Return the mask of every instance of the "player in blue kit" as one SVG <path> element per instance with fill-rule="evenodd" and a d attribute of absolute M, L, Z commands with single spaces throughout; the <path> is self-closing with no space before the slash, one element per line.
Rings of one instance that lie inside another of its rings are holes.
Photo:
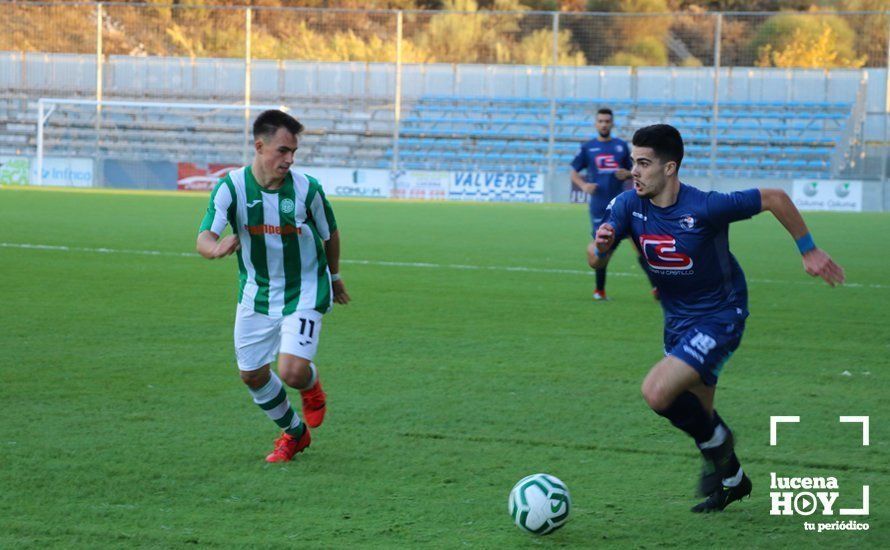
<path fill-rule="evenodd" d="M 632 163 L 630 156 L 630 149 L 625 141 L 610 136 L 614 123 L 614 117 L 611 109 L 601 108 L 597 111 L 595 127 L 599 136 L 582 144 L 579 152 L 571 163 L 572 168 L 570 175 L 572 184 L 589 195 L 589 212 L 593 237 L 602 220 L 610 201 L 624 190 L 624 181 L 630 179 Z M 605 286 L 606 280 L 606 267 L 595 268 L 596 286 L 593 296 L 594 300 L 606 300 Z M 649 274 L 642 256 L 638 256 L 642 269 Z M 585 177 L 581 176 L 580 171 L 585 171 Z M 653 284 L 653 293 L 657 294 Z"/>
<path fill-rule="evenodd" d="M 680 182 L 678 174 L 683 156 L 683 143 L 679 132 L 672 126 L 660 124 L 639 129 L 633 136 L 633 189 L 621 194 L 608 206 L 605 218 L 596 233 L 592 251 L 597 267 L 606 265 L 617 241 L 627 236 L 639 244 L 660 293 L 664 316 L 664 358 L 652 367 L 642 384 L 642 396 L 654 411 L 694 438 L 705 461 L 698 492 L 709 498 L 692 508 L 693 513 L 718 511 L 750 494 L 752 485 L 735 455 L 732 432 L 713 407 L 715 388 L 720 371 L 740 343 L 748 314 L 746 279 L 741 268 L 729 250 L 728 225 L 768 210 L 777 218 L 796 241 L 807 274 L 823 278 L 831 287 L 844 281 L 844 271 L 822 250 L 817 248 L 800 213 L 783 190 L 755 189 L 730 193 L 705 192 Z"/>

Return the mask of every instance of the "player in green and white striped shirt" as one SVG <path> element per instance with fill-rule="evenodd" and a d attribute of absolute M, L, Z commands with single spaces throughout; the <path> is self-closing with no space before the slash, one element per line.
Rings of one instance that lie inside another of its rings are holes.
<path fill-rule="evenodd" d="M 290 405 L 283 383 L 300 390 L 305 424 L 315 428 L 322 423 L 327 403 L 313 360 L 318 344 L 323 314 L 329 312 L 333 303 L 347 304 L 350 298 L 339 275 L 339 234 L 333 212 L 318 181 L 291 168 L 303 125 L 283 111 L 271 110 L 261 114 L 254 123 L 255 155 L 252 164 L 231 172 L 214 187 L 197 239 L 197 251 L 206 258 L 215 259 L 237 253 L 240 281 L 234 336 L 237 361 L 241 376 L 254 400 L 284 432 L 276 441 L 275 448 L 265 459 L 270 462 L 287 461 L 310 445 L 310 431 Z M 277 354 L 280 377 L 269 367 Z M 219 239 L 227 224 L 234 234 Z"/>

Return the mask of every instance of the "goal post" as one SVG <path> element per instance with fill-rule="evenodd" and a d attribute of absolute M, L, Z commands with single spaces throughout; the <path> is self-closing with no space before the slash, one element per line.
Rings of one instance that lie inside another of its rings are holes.
<path fill-rule="evenodd" d="M 87 156 L 97 161 L 109 158 L 198 162 L 232 161 L 240 158 L 243 165 L 249 160 L 251 136 L 251 122 L 256 113 L 270 109 L 289 110 L 283 105 L 163 102 L 153 101 L 88 100 L 44 97 L 37 101 L 36 184 L 44 185 L 44 160 L 53 155 L 70 157 Z"/>

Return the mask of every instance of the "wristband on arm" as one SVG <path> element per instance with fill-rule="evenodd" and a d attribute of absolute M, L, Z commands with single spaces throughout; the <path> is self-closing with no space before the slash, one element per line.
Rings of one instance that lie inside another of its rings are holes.
<path fill-rule="evenodd" d="M 797 247 L 801 255 L 803 255 L 817 248 L 811 235 L 808 231 L 804 236 L 796 240 Z"/>
<path fill-rule="evenodd" d="M 340 281 L 341 279 L 341 275 L 340 277 L 339 273 L 331 273 L 331 281 L 333 282 Z"/>

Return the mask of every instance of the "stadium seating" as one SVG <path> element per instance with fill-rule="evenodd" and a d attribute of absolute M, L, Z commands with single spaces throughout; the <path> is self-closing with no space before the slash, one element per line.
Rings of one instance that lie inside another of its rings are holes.
<path fill-rule="evenodd" d="M 562 99 L 430 95 L 404 101 L 399 127 L 398 160 L 402 169 L 523 171 L 546 172 L 552 146 L 554 169 L 565 170 L 582 142 L 591 138 L 597 109 L 605 104 L 614 110 L 617 124 L 615 134 L 627 140 L 636 128 L 658 122 L 671 123 L 680 129 L 687 145 L 684 169 L 694 175 L 710 172 L 712 147 L 717 154 L 716 173 L 734 177 L 830 177 L 838 143 L 851 120 L 850 103 L 814 102 L 722 102 L 716 124 L 710 103 L 689 101 Z M 114 158 L 200 162 L 241 162 L 244 141 L 244 119 L 241 111 L 198 112 L 104 108 L 98 124 L 94 106 L 66 107 L 55 110 L 45 133 L 46 155 L 95 156 Z M 396 156 L 393 138 L 395 120 L 391 102 L 363 98 L 303 97 L 290 101 L 280 100 L 308 127 L 301 148 L 301 162 L 309 165 L 390 168 Z M 0 155 L 33 155 L 35 151 L 37 108 L 33 97 L 9 95 L 0 101 Z"/>
<path fill-rule="evenodd" d="M 45 155 L 195 162 L 240 163 L 245 147 L 243 110 L 198 110 L 104 106 L 99 117 L 93 105 L 60 105 L 54 110 L 45 127 Z M 301 98 L 290 102 L 282 102 L 307 128 L 300 146 L 301 163 L 320 166 L 385 166 L 386 150 L 392 146 L 393 117 L 391 103 L 363 99 L 321 98 Z M 36 155 L 37 102 L 28 96 L 0 98 L 0 155 Z"/>
<path fill-rule="evenodd" d="M 551 110 L 555 115 L 552 126 L 554 162 L 562 170 L 570 162 L 582 142 L 593 137 L 596 111 L 602 106 L 612 107 L 619 125 L 614 133 L 627 139 L 637 127 L 665 121 L 679 128 L 687 145 L 685 167 L 688 173 L 707 173 L 711 168 L 712 137 L 716 138 L 716 170 L 719 174 L 740 177 L 829 177 L 836 144 L 850 119 L 852 106 L 847 103 L 825 102 L 756 102 L 728 101 L 721 104 L 716 124 L 711 103 L 688 101 L 570 99 L 521 98 L 432 95 L 422 97 L 410 104 L 400 127 L 399 158 L 406 168 L 430 169 L 529 170 L 543 172 L 548 170 L 551 128 Z"/>

